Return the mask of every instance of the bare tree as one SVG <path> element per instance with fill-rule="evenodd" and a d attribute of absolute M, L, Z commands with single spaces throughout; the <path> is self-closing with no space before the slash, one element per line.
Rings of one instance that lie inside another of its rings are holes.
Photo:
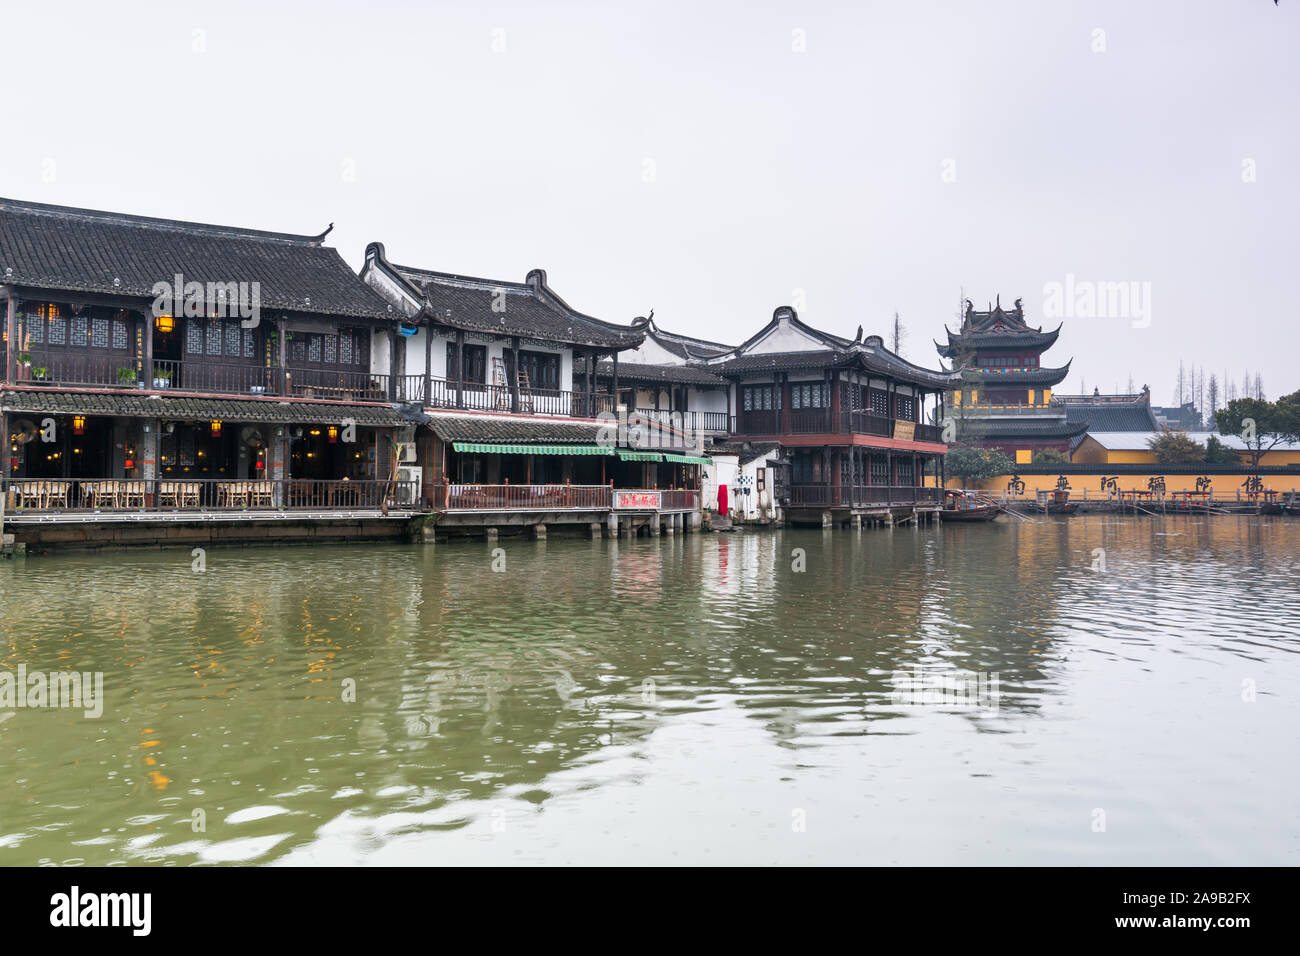
<path fill-rule="evenodd" d="M 903 343 L 906 338 L 906 330 L 901 321 L 897 310 L 893 317 L 891 336 L 892 351 L 897 355 L 902 355 L 902 351 Z"/>
<path fill-rule="evenodd" d="M 1215 415 L 1219 407 L 1219 386 L 1217 376 L 1213 373 L 1211 373 L 1208 384 L 1207 390 L 1208 406 L 1208 415 L 1202 415 L 1207 422 L 1213 422 Z"/>
<path fill-rule="evenodd" d="M 1261 402 L 1265 401 L 1265 397 L 1262 382 L 1262 378 L 1261 374 L 1257 372 L 1254 381 L 1254 397 Z"/>

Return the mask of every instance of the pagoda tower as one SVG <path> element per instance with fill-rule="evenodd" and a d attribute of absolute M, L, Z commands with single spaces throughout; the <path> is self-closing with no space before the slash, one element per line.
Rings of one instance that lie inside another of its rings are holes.
<path fill-rule="evenodd" d="M 1052 388 L 1067 378 L 1070 362 L 1061 367 L 1043 366 L 1042 355 L 1056 343 L 1061 327 L 1048 332 L 1027 325 L 1021 300 L 1016 298 L 1013 309 L 1003 309 L 1000 298 L 985 311 L 977 311 L 967 299 L 960 332 L 954 333 L 945 326 L 947 344 L 934 343 L 938 352 L 962 372 L 961 386 L 949 392 L 947 404 L 958 425 L 957 441 L 1004 452 L 1018 464 L 1030 464 L 1037 452 L 1050 449 L 1069 456 L 1072 440 L 1087 431 L 1087 422 L 1068 422 L 1065 406 L 1052 402 Z"/>

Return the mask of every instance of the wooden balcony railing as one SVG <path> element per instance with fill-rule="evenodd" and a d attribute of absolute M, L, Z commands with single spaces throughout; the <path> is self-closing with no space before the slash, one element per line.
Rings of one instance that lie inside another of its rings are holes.
<path fill-rule="evenodd" d="M 466 382 L 462 384 L 453 379 L 430 378 L 430 393 L 423 403 L 429 407 L 454 409 L 459 408 L 482 411 L 512 412 L 515 408 L 513 387 L 505 385 Z M 612 412 L 615 407 L 614 396 L 603 393 L 597 393 L 589 397 L 582 391 L 534 389 L 519 391 L 518 413 L 591 418 L 602 412 Z"/>
<path fill-rule="evenodd" d="M 438 511 L 572 511 L 607 510 L 612 507 L 612 488 L 608 485 L 545 485 L 523 484 L 518 485 L 458 484 L 445 484 L 434 488 L 434 509 Z"/>
<path fill-rule="evenodd" d="M 151 512 L 282 510 L 376 510 L 384 506 L 410 508 L 419 504 L 419 482 L 394 482 L 363 480 L 263 479 L 240 480 L 175 478 L 154 479 L 7 479 L 0 482 L 8 512 L 23 513 L 132 511 Z"/>
<path fill-rule="evenodd" d="M 730 432 L 730 417 L 727 412 L 711 411 L 679 411 L 649 408 L 636 408 L 636 414 L 657 423 L 682 427 L 698 432 L 707 432 L 723 434 Z"/>
<path fill-rule="evenodd" d="M 831 486 L 816 484 L 791 484 L 791 504 L 797 506 L 838 506 L 936 504 L 941 501 L 942 489 L 911 486 L 864 485 L 852 486 Z"/>
<path fill-rule="evenodd" d="M 828 409 L 790 409 L 788 413 L 788 432 L 784 431 L 783 413 L 777 410 L 743 411 L 737 418 L 735 433 L 740 435 L 762 436 L 788 434 L 797 435 L 820 434 L 860 434 L 888 438 L 896 437 L 896 420 L 859 410 L 833 413 Z M 941 442 L 942 429 L 934 425 L 915 423 L 914 441 Z"/>

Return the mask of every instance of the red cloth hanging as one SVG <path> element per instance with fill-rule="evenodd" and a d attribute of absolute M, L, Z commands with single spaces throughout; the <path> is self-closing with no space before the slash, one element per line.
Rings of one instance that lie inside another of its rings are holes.
<path fill-rule="evenodd" d="M 729 513 L 728 508 L 728 489 L 726 485 L 720 485 L 718 489 L 718 510 L 721 515 L 725 516 Z"/>

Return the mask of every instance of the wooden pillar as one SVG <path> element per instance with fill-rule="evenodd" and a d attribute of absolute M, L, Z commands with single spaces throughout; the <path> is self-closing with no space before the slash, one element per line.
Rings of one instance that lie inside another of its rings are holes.
<path fill-rule="evenodd" d="M 619 352 L 615 351 L 612 357 L 613 364 L 612 387 L 613 400 L 612 401 L 613 406 L 616 410 L 618 404 L 619 386 Z"/>
<path fill-rule="evenodd" d="M 141 379 L 146 390 L 151 390 L 153 386 L 154 373 L 153 358 L 153 349 L 154 317 L 150 308 L 143 316 L 143 349 Z M 174 328 L 178 334 L 182 334 L 182 322 L 196 321 L 196 319 L 173 316 Z"/>
<path fill-rule="evenodd" d="M 509 372 L 509 379 L 511 386 L 511 408 L 512 412 L 518 413 L 520 408 L 519 381 L 518 371 L 519 367 L 519 348 L 520 340 L 518 336 L 512 336 L 510 340 L 511 350 L 511 358 Z"/>
<path fill-rule="evenodd" d="M 17 341 L 16 306 L 13 287 L 9 285 L 6 289 L 6 336 L 5 381 L 12 382 L 16 380 L 16 357 L 21 344 Z M 10 454 L 8 443 L 8 433 L 6 428 L 3 438 L 5 443 L 4 452 L 6 463 Z"/>
<path fill-rule="evenodd" d="M 465 364 L 464 345 L 464 329 L 458 329 L 456 333 L 457 379 L 457 408 L 465 408 L 464 395 Z"/>
<path fill-rule="evenodd" d="M 287 369 L 289 353 L 287 334 L 287 319 L 282 315 L 276 319 L 276 329 L 278 345 L 278 354 L 277 359 L 279 370 L 277 378 L 278 384 L 277 390 L 280 395 L 287 396 L 290 390 L 290 384 L 289 373 Z"/>
<path fill-rule="evenodd" d="M 389 359 L 389 369 L 387 395 L 389 403 L 394 401 L 396 396 L 396 381 L 398 365 L 397 352 L 397 335 L 395 329 L 389 328 L 386 333 L 388 343 Z"/>
<path fill-rule="evenodd" d="M 431 368 L 432 346 L 432 334 L 433 328 L 431 324 L 425 323 L 425 368 L 423 397 L 420 405 L 427 406 L 432 405 L 432 379 Z"/>
<path fill-rule="evenodd" d="M 830 503 L 831 489 L 831 470 L 830 465 L 831 455 L 829 446 L 823 446 L 823 478 L 826 491 L 826 503 Z"/>

